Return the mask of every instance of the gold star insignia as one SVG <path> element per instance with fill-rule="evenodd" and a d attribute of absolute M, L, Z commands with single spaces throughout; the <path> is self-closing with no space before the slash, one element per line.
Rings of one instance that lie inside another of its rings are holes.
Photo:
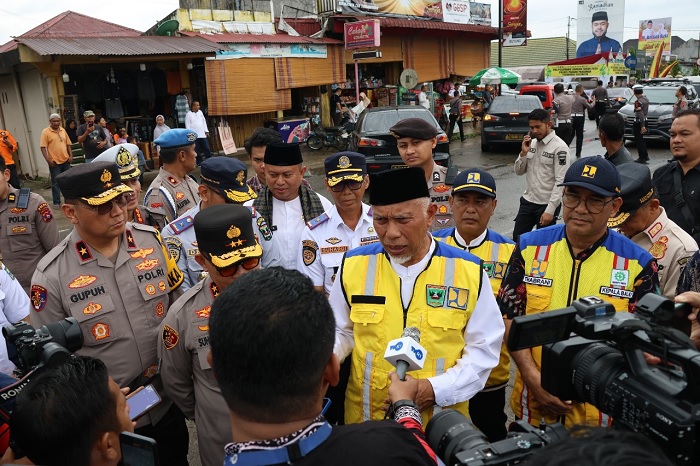
<path fill-rule="evenodd" d="M 88 251 L 87 252 L 86 248 L 81 248 L 79 252 L 80 252 L 81 255 L 87 255 Z"/>

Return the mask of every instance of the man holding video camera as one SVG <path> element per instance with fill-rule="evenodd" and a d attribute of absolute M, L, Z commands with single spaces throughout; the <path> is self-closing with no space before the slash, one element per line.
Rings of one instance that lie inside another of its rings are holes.
<path fill-rule="evenodd" d="M 562 199 L 564 224 L 539 230 L 523 235 L 516 245 L 498 295 L 498 303 L 506 319 L 507 336 L 511 319 L 519 315 L 532 314 L 559 309 L 571 305 L 573 301 L 583 296 L 596 296 L 612 304 L 617 311 L 634 311 L 636 302 L 646 293 L 659 293 L 658 266 L 650 254 L 607 226 L 608 219 L 616 215 L 622 203 L 620 175 L 613 164 L 601 157 L 586 157 L 578 160 L 570 166 L 561 185 L 564 189 Z M 559 399 L 542 388 L 540 371 L 542 347 L 511 352 L 518 369 L 510 404 L 516 417 L 537 426 L 543 417 L 547 422 L 563 421 L 568 426 L 587 422 L 599 425 L 610 425 L 611 419 L 591 405 Z"/>
<path fill-rule="evenodd" d="M 335 326 L 333 312 L 325 296 L 315 290 L 312 281 L 297 271 L 274 267 L 250 272 L 237 280 L 218 296 L 213 305 L 209 322 L 211 351 L 209 359 L 223 396 L 229 408 L 234 442 L 227 445 L 225 464 L 270 465 L 278 464 L 311 465 L 435 465 L 435 455 L 427 445 L 421 424 L 421 416 L 414 401 L 418 390 L 418 381 L 407 375 L 406 381 L 400 381 L 395 373 L 390 374 L 389 396 L 393 402 L 393 421 L 378 421 L 342 426 L 331 426 L 322 415 L 323 396 L 328 386 L 337 384 L 339 379 L 339 361 L 333 353 Z"/>
<path fill-rule="evenodd" d="M 109 376 L 107 368 L 100 359 L 84 356 L 70 357 L 64 364 L 40 372 L 17 396 L 15 408 L 10 417 L 12 448 L 4 456 L 0 464 L 33 464 L 47 466 L 116 466 L 121 463 L 120 432 L 134 432 L 134 424 L 130 419 L 128 406 L 124 394 L 114 380 Z"/>
<path fill-rule="evenodd" d="M 104 133 L 101 126 L 95 123 L 95 112 L 88 110 L 83 113 L 85 123 L 79 126 L 75 133 L 78 135 L 78 142 L 82 144 L 86 163 L 91 161 L 108 148 L 108 143 L 107 138 Z"/>

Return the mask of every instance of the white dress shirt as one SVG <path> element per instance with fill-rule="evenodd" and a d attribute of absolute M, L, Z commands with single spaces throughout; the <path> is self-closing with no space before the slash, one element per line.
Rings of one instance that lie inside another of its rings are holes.
<path fill-rule="evenodd" d="M 27 317 L 29 313 L 30 300 L 28 296 L 24 291 L 22 287 L 12 274 L 5 268 L 4 264 L 0 263 L 0 327 L 7 327 L 9 324 L 18 322 Z M 0 333 L 0 371 L 11 376 L 15 366 L 8 358 L 6 343 L 4 337 Z"/>
<path fill-rule="evenodd" d="M 483 389 L 491 371 L 499 362 L 500 350 L 505 330 L 502 316 L 493 294 L 487 274 L 483 271 L 482 284 L 474 310 L 466 326 L 464 333 L 465 346 L 461 358 L 457 360 L 455 365 L 439 375 L 428 379 L 433 387 L 437 406 L 450 406 L 469 399 Z M 333 284 L 329 300 L 336 319 L 336 335 L 334 352 L 342 362 L 354 347 L 353 323 L 350 319 L 350 308 L 342 288 L 342 265 Z M 401 295 L 404 305 L 410 301 L 414 285 L 419 275 L 427 266 L 437 244 L 433 240 L 426 256 L 419 263 L 406 267 L 390 260 L 393 269 L 401 279 Z"/>
<path fill-rule="evenodd" d="M 206 138 L 208 131 L 207 123 L 202 111 L 198 110 L 197 112 L 188 111 L 186 115 L 185 122 L 185 127 L 197 133 L 198 138 Z"/>

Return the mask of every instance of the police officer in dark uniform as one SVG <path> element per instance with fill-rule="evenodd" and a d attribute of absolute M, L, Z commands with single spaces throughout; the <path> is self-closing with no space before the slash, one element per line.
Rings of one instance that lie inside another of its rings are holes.
<path fill-rule="evenodd" d="M 32 322 L 36 327 L 74 316 L 79 322 L 84 342 L 79 354 L 100 358 L 107 366 L 111 375 L 120 386 L 135 389 L 150 382 L 162 394 L 162 386 L 158 372 L 157 344 L 160 327 L 172 299 L 177 297 L 183 276 L 168 254 L 157 231 L 149 226 L 126 222 L 128 199 L 124 195 L 132 190 L 122 183 L 117 164 L 108 162 L 93 162 L 77 166 L 56 177 L 65 201 L 60 209 L 74 226 L 73 231 L 40 261 L 34 274 L 30 294 Z M 183 414 L 163 395 L 163 402 L 139 419 L 135 432 L 155 439 L 158 443 L 162 465 L 187 465 L 188 433 Z"/>

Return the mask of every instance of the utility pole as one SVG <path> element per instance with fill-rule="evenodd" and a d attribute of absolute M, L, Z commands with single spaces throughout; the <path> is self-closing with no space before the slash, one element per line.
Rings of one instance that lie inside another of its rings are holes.
<path fill-rule="evenodd" d="M 570 30 L 571 22 L 573 20 L 577 20 L 577 18 L 573 18 L 570 16 L 568 16 L 567 25 L 566 46 L 566 55 L 567 61 L 570 57 L 569 52 Z"/>
<path fill-rule="evenodd" d="M 498 40 L 498 68 L 502 67 L 502 49 L 503 27 L 503 0 L 498 0 L 499 7 Z"/>

